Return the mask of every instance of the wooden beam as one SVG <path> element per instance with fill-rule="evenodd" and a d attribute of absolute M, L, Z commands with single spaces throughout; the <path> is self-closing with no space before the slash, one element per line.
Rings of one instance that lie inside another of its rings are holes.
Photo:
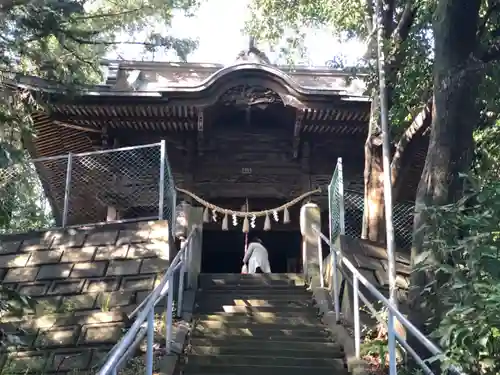
<path fill-rule="evenodd" d="M 201 155 L 203 154 L 204 142 L 204 113 L 203 109 L 200 108 L 198 112 L 197 127 L 197 144 L 198 154 Z"/>
<path fill-rule="evenodd" d="M 293 151 L 293 158 L 298 158 L 300 139 L 300 135 L 305 111 L 299 108 L 296 112 L 296 117 L 294 127 Z"/>

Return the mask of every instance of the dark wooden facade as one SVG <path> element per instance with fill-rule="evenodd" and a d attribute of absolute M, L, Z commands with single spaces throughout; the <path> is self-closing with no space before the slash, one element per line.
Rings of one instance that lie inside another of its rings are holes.
<path fill-rule="evenodd" d="M 187 189 L 208 200 L 234 205 L 248 198 L 254 210 L 260 199 L 272 199 L 281 203 L 319 186 L 326 189 L 338 157 L 343 157 L 345 188 L 362 189 L 364 160 L 363 147 L 367 130 L 370 103 L 363 95 L 363 88 L 359 80 L 347 84 L 347 74 L 329 70 L 304 70 L 290 71 L 257 63 L 241 62 L 229 67 L 196 65 L 196 64 L 135 63 L 121 64 L 115 79 L 109 79 L 107 85 L 85 88 L 69 97 L 62 87 L 24 78 L 23 85 L 45 93 L 49 110 L 34 115 L 36 136 L 28 144 L 33 158 L 90 151 L 110 147 L 144 144 L 166 140 L 168 158 L 177 186 Z M 44 174 L 52 200 L 61 202 L 64 171 L 48 167 L 38 172 Z M 407 187 L 400 199 L 410 199 L 414 197 L 417 182 L 410 170 Z M 424 159 L 419 157 L 405 162 L 420 169 Z M 322 197 L 314 198 L 322 205 L 326 204 L 326 190 Z M 414 156 L 427 146 L 415 146 Z M 82 218 L 73 223 L 88 222 L 92 218 Z M 134 73 L 139 76 L 131 85 L 130 78 Z"/>

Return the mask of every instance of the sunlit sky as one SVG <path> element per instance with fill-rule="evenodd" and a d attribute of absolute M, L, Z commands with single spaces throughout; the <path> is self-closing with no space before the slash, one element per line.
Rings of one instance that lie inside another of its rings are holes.
<path fill-rule="evenodd" d="M 194 17 L 186 17 L 182 14 L 178 14 L 174 17 L 172 27 L 169 33 L 174 36 L 195 39 L 199 41 L 198 49 L 187 57 L 189 62 L 206 62 L 219 63 L 227 65 L 233 62 L 240 51 L 247 48 L 249 39 L 242 31 L 245 21 L 249 15 L 247 7 L 250 0 L 205 0 Z M 340 53 L 344 54 L 348 60 L 356 60 L 363 52 L 360 43 L 354 43 L 340 44 L 327 30 L 310 30 L 305 40 L 308 51 L 308 57 L 312 66 L 324 66 L 326 61 Z M 110 54 L 109 58 L 113 59 L 119 57 L 126 60 L 151 60 L 151 56 L 143 57 L 140 46 L 125 46 L 120 48 L 117 54 Z M 154 61 L 168 61 L 177 60 L 174 54 L 155 54 Z M 263 49 L 268 55 L 271 61 L 275 61 L 276 56 L 267 51 L 265 47 L 258 44 L 259 48 Z"/>

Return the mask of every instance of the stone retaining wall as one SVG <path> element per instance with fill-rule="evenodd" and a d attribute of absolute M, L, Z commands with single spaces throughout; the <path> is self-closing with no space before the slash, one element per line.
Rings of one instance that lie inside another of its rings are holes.
<path fill-rule="evenodd" d="M 39 374 L 62 373 L 75 374 L 75 370 L 88 374 L 92 373 L 91 368 L 101 363 L 105 355 L 121 336 L 130 323 L 128 315 L 152 290 L 168 267 L 170 256 L 168 225 L 166 221 L 113 225 L 0 236 L 0 278 L 2 285 L 33 297 L 38 301 L 35 311 L 27 311 L 23 317 L 6 316 L 1 319 L 0 328 L 9 333 L 18 333 L 27 346 L 14 349 L 10 354 L 4 354 L 1 361 L 5 374 L 26 373 L 27 368 Z"/>

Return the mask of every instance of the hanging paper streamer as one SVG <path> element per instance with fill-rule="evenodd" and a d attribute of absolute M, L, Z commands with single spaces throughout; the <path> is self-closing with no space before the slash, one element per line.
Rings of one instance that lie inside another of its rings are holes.
<path fill-rule="evenodd" d="M 248 218 L 246 215 L 243 222 L 243 226 L 242 230 L 244 233 L 248 233 L 249 231 L 249 223 Z"/>
<path fill-rule="evenodd" d="M 279 221 L 279 215 L 277 211 L 273 211 L 273 217 L 276 223 L 277 222 Z"/>
<path fill-rule="evenodd" d="M 209 212 L 208 208 L 205 208 L 203 212 L 203 222 L 208 223 L 209 221 Z"/>
<path fill-rule="evenodd" d="M 237 226 L 238 224 L 237 216 L 236 215 L 232 215 L 232 222 L 233 226 Z"/>
<path fill-rule="evenodd" d="M 215 223 L 217 220 L 217 214 L 216 210 L 212 210 L 212 219 Z"/>
<path fill-rule="evenodd" d="M 264 231 L 268 231 L 271 230 L 271 224 L 269 214 L 266 214 L 266 216 L 264 226 Z"/>
<path fill-rule="evenodd" d="M 227 231 L 228 229 L 228 216 L 229 215 L 225 214 L 222 222 L 222 229 L 223 231 Z"/>
<path fill-rule="evenodd" d="M 251 228 L 254 229 L 256 226 L 256 217 L 254 214 L 251 218 L 250 223 Z"/>
<path fill-rule="evenodd" d="M 288 208 L 286 208 L 284 209 L 283 222 L 286 224 L 290 223 L 290 216 Z"/>

